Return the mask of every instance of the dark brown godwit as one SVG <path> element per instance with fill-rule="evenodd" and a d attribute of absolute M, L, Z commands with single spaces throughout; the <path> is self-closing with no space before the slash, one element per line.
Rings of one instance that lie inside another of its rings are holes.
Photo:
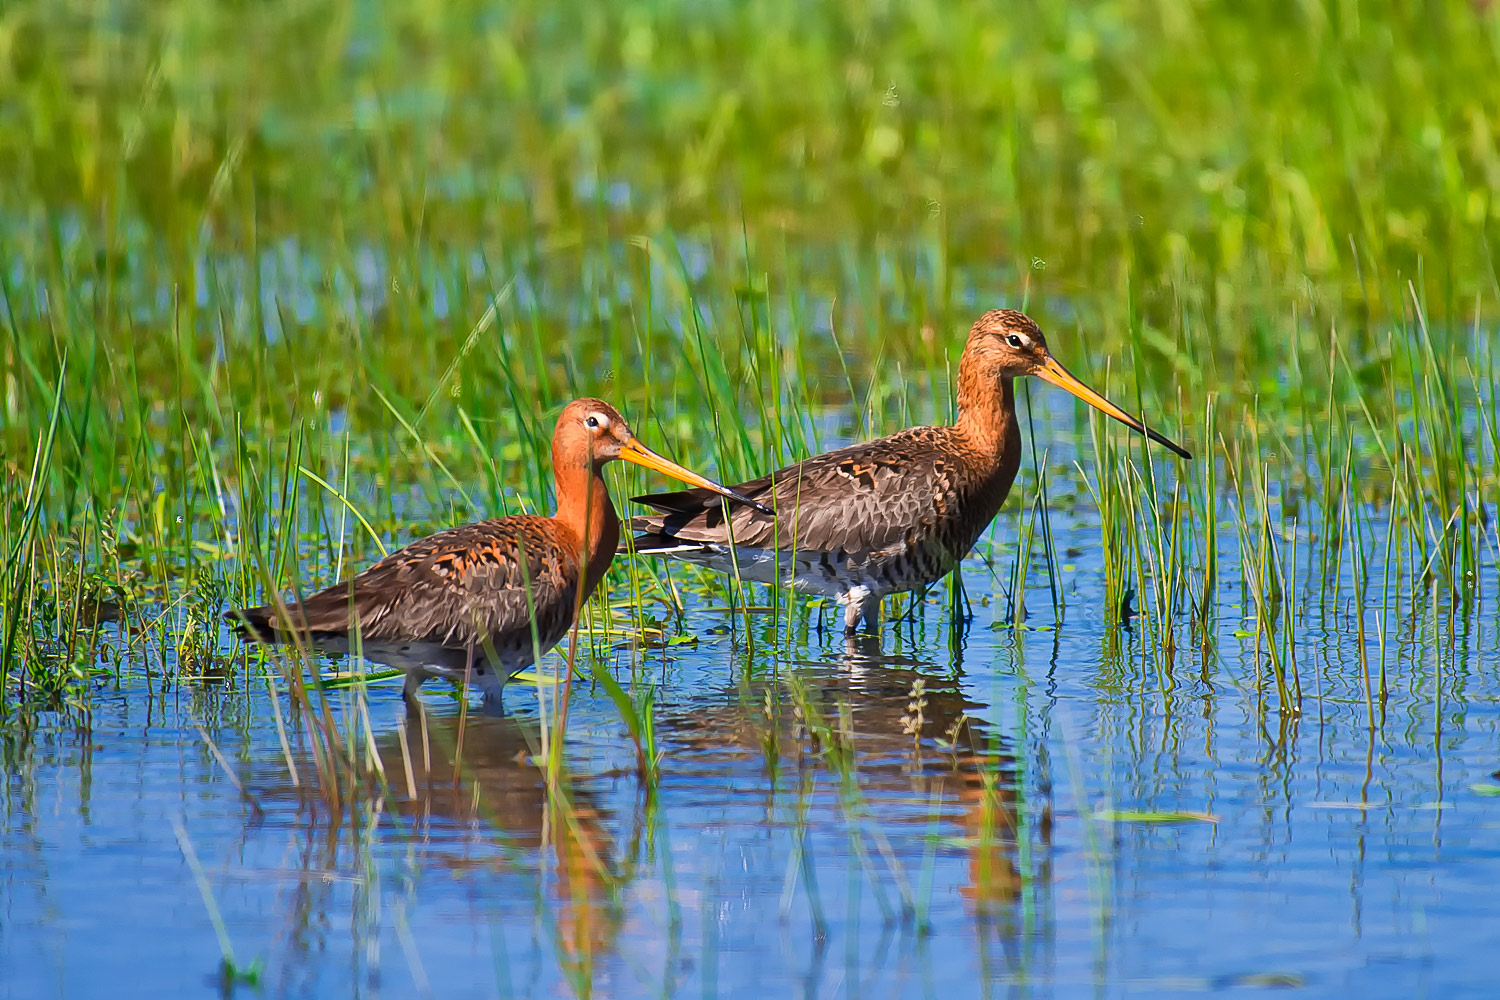
<path fill-rule="evenodd" d="M 490 701 L 498 698 L 506 681 L 564 638 L 578 612 L 607 571 L 619 541 L 619 521 L 601 473 L 603 465 L 617 457 L 671 476 L 702 490 L 759 505 L 652 452 L 633 435 L 622 415 L 602 400 L 587 398 L 568 403 L 558 420 L 551 445 L 558 506 L 555 516 L 515 515 L 447 529 L 409 544 L 349 579 L 302 600 L 231 611 L 224 617 L 251 641 L 278 643 L 301 641 L 320 651 L 343 655 L 353 649 L 368 660 L 407 671 L 403 694 L 410 700 L 425 679 L 434 676 L 473 681 Z"/>
<path fill-rule="evenodd" d="M 956 567 L 1000 509 L 1017 474 L 1022 448 L 1012 385 L 1017 377 L 1036 376 L 1063 389 L 1187 459 L 1191 454 L 1085 385 L 1052 357 L 1037 323 L 1019 310 L 1001 309 L 985 313 L 972 327 L 960 361 L 957 387 L 958 419 L 954 425 L 911 428 L 873 441 L 821 454 L 732 488 L 736 492 L 775 508 L 774 515 L 757 508 L 732 506 L 727 524 L 724 510 L 707 491 L 696 489 L 634 498 L 660 513 L 632 519 L 636 551 L 678 557 L 756 582 L 789 584 L 800 591 L 836 597 L 845 609 L 845 631 L 855 632 L 861 622 L 872 632 L 882 596 L 925 588 Z"/>

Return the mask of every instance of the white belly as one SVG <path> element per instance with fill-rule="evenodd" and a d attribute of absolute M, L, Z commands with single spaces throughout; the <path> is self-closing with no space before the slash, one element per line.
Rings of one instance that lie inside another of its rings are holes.
<path fill-rule="evenodd" d="M 881 573 L 881 568 L 900 561 L 901 553 L 887 551 L 854 555 L 838 551 L 829 553 L 741 547 L 733 549 L 725 545 L 697 545 L 670 551 L 673 557 L 711 568 L 719 572 L 751 582 L 789 586 L 799 592 L 840 598 L 857 589 L 877 597 L 918 586 L 927 581 L 919 581 L 903 586 L 903 581 Z"/>

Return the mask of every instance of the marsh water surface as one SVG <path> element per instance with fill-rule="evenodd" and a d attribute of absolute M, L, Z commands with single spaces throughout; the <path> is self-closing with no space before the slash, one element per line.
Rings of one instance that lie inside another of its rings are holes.
<path fill-rule="evenodd" d="M 689 598 L 700 641 L 647 650 L 594 642 L 612 671 L 654 685 L 659 780 L 643 783 L 622 718 L 602 692 L 581 679 L 574 688 L 560 781 L 550 793 L 540 754 L 549 685 L 512 685 L 503 718 L 468 711 L 430 684 L 423 713 L 407 713 L 395 683 L 330 696 L 334 712 L 365 712 L 387 787 L 338 810 L 318 794 L 287 703 L 276 712 L 260 684 L 132 682 L 97 693 L 88 730 L 42 724 L 7 744 L 0 992 L 7 996 L 204 994 L 223 988 L 212 906 L 241 967 L 254 963 L 268 995 L 724 995 L 891 996 L 1176 994 L 1294 988 L 1311 995 L 1483 995 L 1494 981 L 1493 887 L 1500 883 L 1500 796 L 1495 632 L 1482 615 L 1439 642 L 1407 604 L 1391 609 L 1390 692 L 1370 730 L 1352 617 L 1337 610 L 1297 641 L 1306 711 L 1284 719 L 1267 696 L 1266 655 L 1228 611 L 1206 649 L 1181 650 L 1165 672 L 1130 627 L 1104 624 L 1088 524 L 1058 530 L 1080 554 L 1061 580 L 1067 609 L 1058 623 L 1044 590 L 1026 628 L 994 627 L 995 570 L 977 555 L 964 568 L 974 620 L 956 637 L 938 600 L 885 630 L 882 649 L 850 647 L 812 614 L 780 656 L 746 650 L 742 619 Z"/>

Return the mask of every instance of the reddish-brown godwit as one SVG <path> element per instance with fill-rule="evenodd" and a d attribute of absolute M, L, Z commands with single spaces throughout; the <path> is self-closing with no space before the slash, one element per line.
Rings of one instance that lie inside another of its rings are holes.
<path fill-rule="evenodd" d="M 619 541 L 619 521 L 601 473 L 603 465 L 617 457 L 672 476 L 701 490 L 765 508 L 646 449 L 612 405 L 588 397 L 567 404 L 557 422 L 551 446 L 558 501 L 555 516 L 516 515 L 455 527 L 415 541 L 353 577 L 302 600 L 232 611 L 224 616 L 248 639 L 263 642 L 302 641 L 321 651 L 342 654 L 354 649 L 365 659 L 406 670 L 404 695 L 411 699 L 425 678 L 436 676 L 472 680 L 490 700 L 498 697 L 506 681 L 560 641 L 608 569 Z"/>
<path fill-rule="evenodd" d="M 925 588 L 955 567 L 1000 509 L 1017 474 L 1022 448 L 1012 384 L 1017 377 L 1035 376 L 1060 387 L 1187 459 L 1192 455 L 1085 385 L 1052 357 L 1037 323 L 1016 309 L 987 311 L 972 327 L 958 368 L 958 419 L 953 425 L 911 428 L 877 440 L 821 454 L 732 488 L 735 492 L 775 508 L 774 515 L 760 507 L 732 506 L 726 523 L 724 506 L 702 489 L 635 497 L 660 513 L 633 519 L 632 528 L 642 533 L 631 542 L 638 551 L 690 560 L 756 582 L 789 584 L 801 591 L 833 596 L 845 607 L 845 630 L 855 632 L 861 621 L 872 632 L 882 596 Z"/>

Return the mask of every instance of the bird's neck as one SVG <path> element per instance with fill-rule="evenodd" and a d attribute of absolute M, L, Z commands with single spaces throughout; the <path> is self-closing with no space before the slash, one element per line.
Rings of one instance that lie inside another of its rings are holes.
<path fill-rule="evenodd" d="M 957 394 L 958 418 L 955 425 L 978 453 L 993 456 L 998 464 L 1004 456 L 1018 462 L 1021 443 L 1015 407 L 1013 378 L 977 377 L 961 370 Z"/>
<path fill-rule="evenodd" d="M 966 512 L 969 523 L 970 544 L 993 518 L 1005 501 L 1019 469 L 1022 444 L 1015 408 L 1013 378 L 1005 377 L 962 381 L 958 395 L 959 415 L 955 427 L 964 443 L 968 458 L 977 474 L 970 482 L 972 491 Z"/>
<path fill-rule="evenodd" d="M 619 520 L 599 469 L 591 463 L 571 463 L 555 464 L 555 471 L 558 493 L 556 518 L 571 530 L 579 544 L 578 558 L 582 569 L 582 592 L 580 600 L 587 600 L 607 572 L 619 541 Z"/>

